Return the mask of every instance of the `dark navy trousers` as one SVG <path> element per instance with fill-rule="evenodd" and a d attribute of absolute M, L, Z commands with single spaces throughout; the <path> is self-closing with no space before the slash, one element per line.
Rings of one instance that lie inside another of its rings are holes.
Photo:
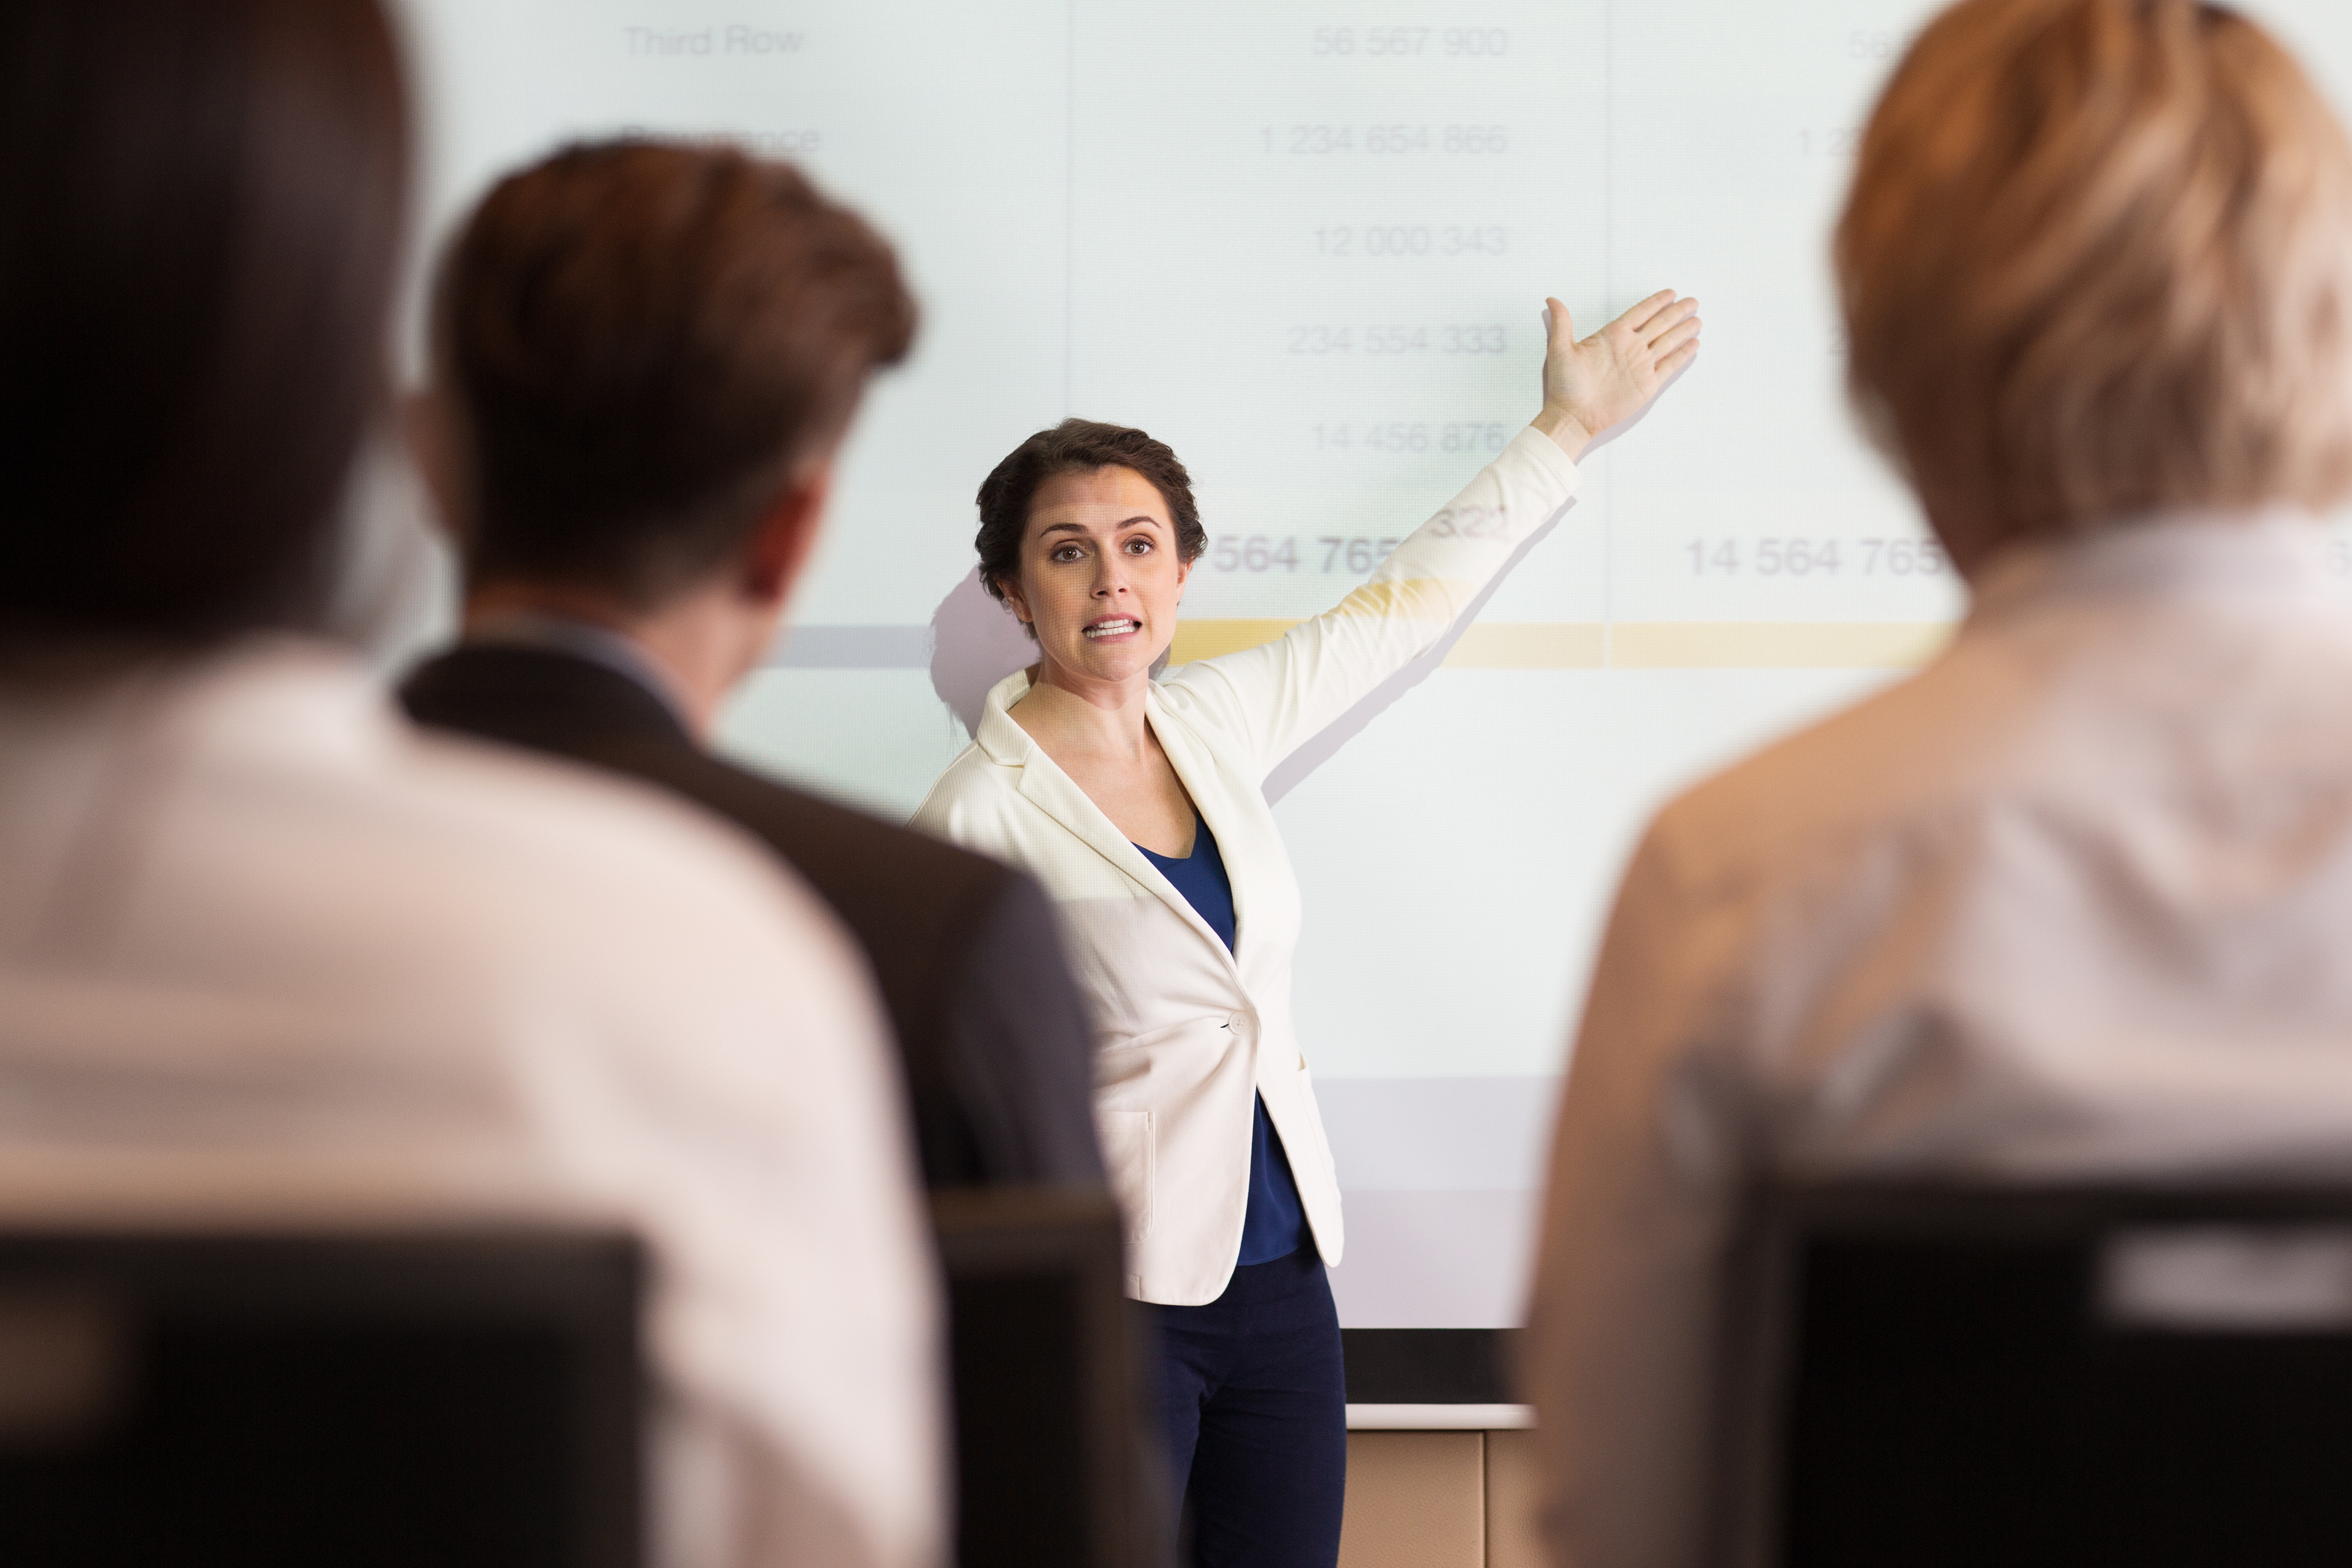
<path fill-rule="evenodd" d="M 1160 1406 L 1176 1495 L 1182 1498 L 1197 1568 L 1334 1568 L 1339 1553 L 1347 1451 L 1345 1397 L 1340 1331 L 1324 1266 L 1312 1244 L 1276 1261 L 1238 1267 L 1224 1293 L 1207 1305 L 1154 1307 L 1160 1340 Z"/>

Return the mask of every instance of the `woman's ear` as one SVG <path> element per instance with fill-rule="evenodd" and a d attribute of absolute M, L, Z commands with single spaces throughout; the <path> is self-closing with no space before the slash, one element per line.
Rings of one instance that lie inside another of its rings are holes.
<path fill-rule="evenodd" d="M 992 586 L 1004 605 L 1016 619 L 1034 635 L 1034 620 L 1016 579 L 998 577 L 985 580 L 983 587 Z"/>

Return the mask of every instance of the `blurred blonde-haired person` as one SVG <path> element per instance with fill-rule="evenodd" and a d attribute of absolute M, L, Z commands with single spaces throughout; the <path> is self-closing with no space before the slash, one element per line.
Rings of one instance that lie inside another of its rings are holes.
<path fill-rule="evenodd" d="M 1969 582 L 1972 605 L 1949 650 L 1915 677 L 1702 783 L 1660 813 L 1629 866 L 1586 1006 L 1556 1140 L 1527 1354 L 1540 1425 L 1546 1532 L 1559 1563 L 1674 1568 L 1706 1554 L 1717 1331 L 1738 1202 L 1759 1179 L 1844 1174 L 2027 1180 L 2343 1164 L 2352 1146 L 2352 599 L 2330 577 L 2315 514 L 2352 490 L 2352 152 L 2308 79 L 2282 48 L 2240 16 L 2185 0 L 1965 0 L 1927 26 L 1894 75 L 1870 122 L 1834 247 L 1856 404 Z"/>

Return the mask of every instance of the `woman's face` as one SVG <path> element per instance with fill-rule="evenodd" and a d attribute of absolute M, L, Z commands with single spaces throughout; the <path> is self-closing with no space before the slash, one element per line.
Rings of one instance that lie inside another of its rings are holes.
<path fill-rule="evenodd" d="M 1021 551 L 1018 583 L 1006 585 L 1016 613 L 1034 629 L 1043 658 L 1068 674 L 1093 681 L 1121 682 L 1148 672 L 1173 640 L 1182 588 L 1191 569 L 1181 559 L 1166 500 L 1150 481 L 1126 466 L 1108 466 L 1089 472 L 1055 476 L 1040 486 L 1032 502 Z"/>

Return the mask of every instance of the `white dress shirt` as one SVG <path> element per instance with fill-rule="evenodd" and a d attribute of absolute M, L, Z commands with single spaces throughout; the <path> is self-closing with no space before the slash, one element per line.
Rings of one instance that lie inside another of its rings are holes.
<path fill-rule="evenodd" d="M 1290 976 L 1302 911 L 1299 888 L 1263 789 L 1269 771 L 1441 639 L 1531 534 L 1559 513 L 1578 483 L 1577 468 L 1548 436 L 1527 430 L 1338 606 L 1264 645 L 1173 669 L 1147 694 L 1147 720 L 1220 848 L 1235 894 L 1236 944 L 1231 951 L 1188 902 L 1023 729 L 1008 710 L 1029 689 L 1026 673 L 1015 673 L 990 692 L 975 742 L 950 766 L 913 819 L 915 825 L 1029 870 L 1055 898 L 1079 984 L 1091 1003 L 1097 1032 L 1097 1113 L 1104 1156 L 1129 1228 L 1129 1293 L 1145 1301 L 1192 1306 L 1215 1301 L 1233 1277 L 1246 1214 L 1255 1101 L 1260 1096 L 1283 1143 L 1321 1258 L 1337 1264 L 1343 1249 L 1339 1190 L 1291 1009 Z"/>
<path fill-rule="evenodd" d="M 2352 602 L 2326 569 L 2323 535 L 2307 518 L 2158 518 L 1997 557 L 1953 645 L 1921 674 L 1700 785 L 1658 816 L 1627 872 L 1590 995 L 1557 1135 L 1527 1357 L 1539 1418 L 1547 1531 L 1559 1563 L 1580 1568 L 1677 1568 L 1701 1560 L 1711 1486 L 1705 1456 L 1715 1386 L 1712 1339 L 1737 1203 L 1759 1176 L 1888 1176 L 2014 1181 L 2347 1166 L 2352 1152 Z"/>
<path fill-rule="evenodd" d="M 100 681 L 0 682 L 0 1224 L 350 1226 L 487 1217 L 623 1223 L 646 1239 L 654 1267 L 648 1336 L 663 1423 L 652 1501 L 660 1562 L 677 1568 L 813 1563 L 929 1568 L 940 1554 L 942 1459 L 934 1282 L 890 1061 L 860 963 L 821 905 L 754 845 L 656 793 L 523 756 L 415 733 L 350 660 L 314 643 L 272 640 Z"/>

